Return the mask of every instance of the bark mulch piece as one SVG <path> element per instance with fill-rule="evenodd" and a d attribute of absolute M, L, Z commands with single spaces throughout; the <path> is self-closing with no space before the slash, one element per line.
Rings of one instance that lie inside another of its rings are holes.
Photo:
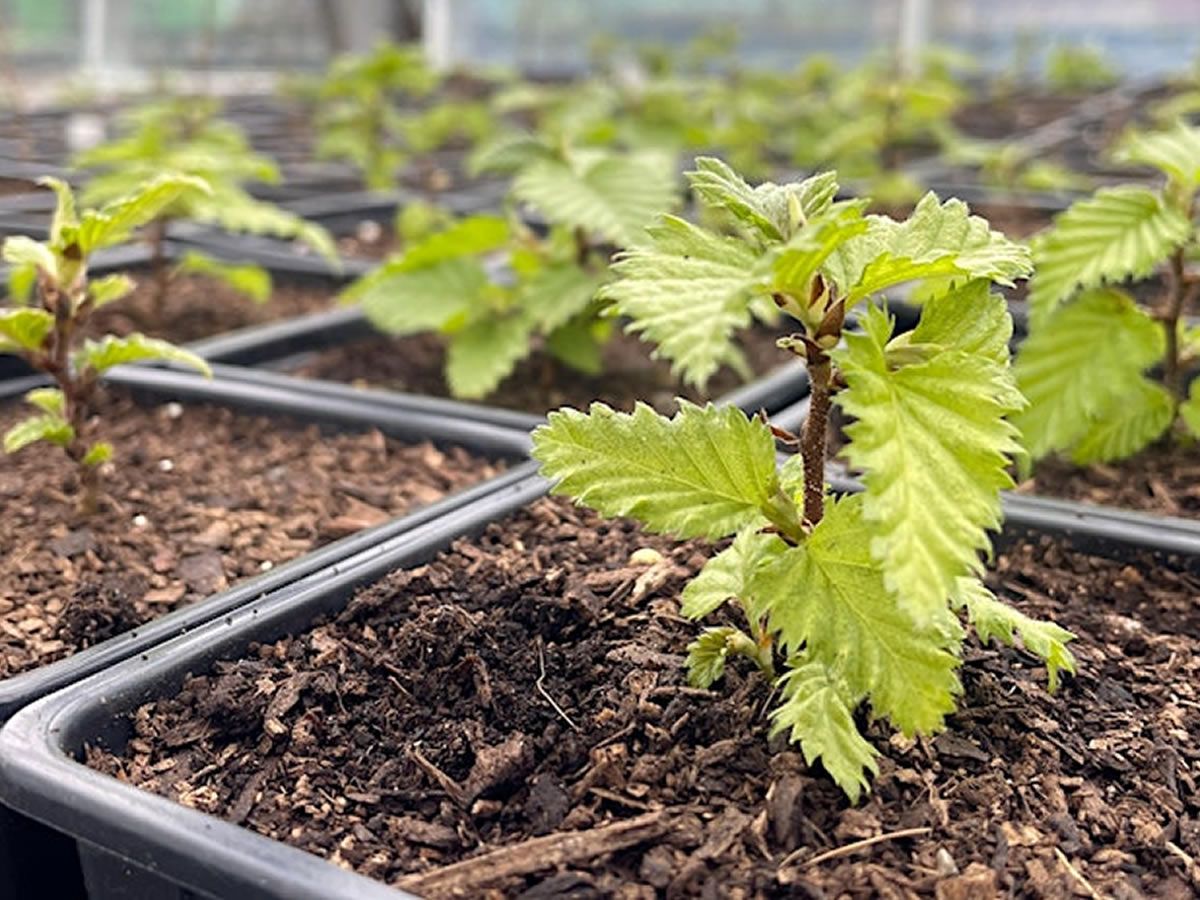
<path fill-rule="evenodd" d="M 1020 491 L 1090 503 L 1124 508 L 1183 518 L 1200 518 L 1200 460 L 1195 447 L 1159 443 L 1126 460 L 1078 466 L 1065 459 L 1051 458 L 1040 461 L 1035 468 L 1033 477 L 1019 487 Z"/>
<path fill-rule="evenodd" d="M 203 405 L 141 406 L 119 394 L 103 402 L 101 434 L 116 447 L 116 465 L 106 478 L 107 497 L 101 514 L 84 520 L 75 514 L 73 467 L 59 450 L 38 445 L 5 458 L 0 466 L 0 558 L 0 678 L 55 661 L 348 534 L 383 521 L 497 473 L 499 465 L 454 448 L 442 450 L 430 444 L 406 445 L 377 431 L 325 433 L 316 426 Z M 30 411 L 22 403 L 0 407 L 0 433 Z"/>
<path fill-rule="evenodd" d="M 1045 670 L 1024 651 L 967 645 L 961 710 L 935 739 L 905 740 L 874 724 L 867 733 L 883 756 L 873 792 L 856 808 L 793 748 L 767 738 L 768 685 L 738 662 L 711 693 L 688 688 L 683 677 L 684 648 L 699 629 L 679 616 L 679 591 L 703 563 L 702 548 L 643 534 L 630 521 L 608 521 L 547 499 L 456 545 L 425 566 L 392 574 L 358 593 L 345 610 L 302 634 L 252 648 L 246 657 L 190 678 L 177 695 L 141 706 L 133 717 L 135 735 L 120 754 L 89 747 L 90 766 L 426 897 L 971 897 L 1194 896 L 1200 876 L 1187 860 L 1200 856 L 1200 635 L 1195 613 L 1200 584 L 1169 563 L 1091 557 L 1048 539 L 1020 540 L 999 554 L 992 586 L 1026 613 L 1055 619 L 1075 632 L 1079 674 L 1053 696 L 1045 691 Z M 660 561 L 633 565 L 632 554 L 643 547 L 660 551 Z"/>
<path fill-rule="evenodd" d="M 335 289 L 323 283 L 274 279 L 272 296 L 264 303 L 258 303 L 214 279 L 193 275 L 179 276 L 173 279 L 163 309 L 155 309 L 154 274 L 148 270 L 132 270 L 130 274 L 138 284 L 132 294 L 97 311 L 92 318 L 89 330 L 95 335 L 112 334 L 123 335 L 137 331 L 179 343 L 189 342 L 242 328 L 323 310 L 334 304 Z"/>
<path fill-rule="evenodd" d="M 724 367 L 711 379 L 704 394 L 681 384 L 665 361 L 651 359 L 652 346 L 630 335 L 616 332 L 604 348 L 603 375 L 588 376 L 561 364 L 548 354 L 537 352 L 518 363 L 513 373 L 490 395 L 481 402 L 538 414 L 566 405 L 583 409 L 596 399 L 627 410 L 639 399 L 664 412 L 674 411 L 676 396 L 694 400 L 724 395 L 744 383 L 734 372 Z M 431 333 L 406 337 L 373 337 L 324 350 L 299 366 L 292 374 L 372 387 L 443 397 L 451 396 L 443 374 L 445 354 L 443 339 Z M 790 361 L 793 356 L 775 345 L 780 333 L 762 327 L 743 331 L 738 340 L 756 377 Z"/>

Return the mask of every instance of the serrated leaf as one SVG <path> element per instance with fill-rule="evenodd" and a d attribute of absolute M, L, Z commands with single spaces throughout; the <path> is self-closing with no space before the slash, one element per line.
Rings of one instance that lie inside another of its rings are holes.
<path fill-rule="evenodd" d="M 818 174 L 797 184 L 779 185 L 768 182 L 752 187 L 736 172 L 719 158 L 699 157 L 695 160 L 696 170 L 685 173 L 693 191 L 708 207 L 726 209 L 738 219 L 756 229 L 763 238 L 772 241 L 785 241 L 795 229 L 827 209 L 837 192 L 836 172 Z M 796 204 L 805 219 L 793 224 L 790 204 Z"/>
<path fill-rule="evenodd" d="M 985 644 L 993 638 L 1010 647 L 1015 645 L 1015 638 L 1018 632 L 1026 649 L 1043 660 L 1047 666 L 1049 691 L 1057 691 L 1061 671 L 1075 674 L 1076 668 L 1074 657 L 1065 645 L 1076 636 L 1054 623 L 1035 620 L 1003 603 L 976 578 L 963 578 L 958 583 L 953 598 L 954 605 L 965 609 L 981 643 Z"/>
<path fill-rule="evenodd" d="M 44 441 L 63 447 L 68 446 L 75 436 L 74 428 L 60 415 L 54 414 L 42 414 L 29 417 L 16 424 L 5 433 L 3 443 L 5 454 L 11 454 L 39 441 Z"/>
<path fill-rule="evenodd" d="M 686 666 L 688 682 L 691 686 L 703 689 L 709 688 L 724 675 L 726 662 L 734 642 L 738 639 L 749 640 L 742 632 L 732 627 L 707 628 L 687 646 Z"/>
<path fill-rule="evenodd" d="M 46 310 L 31 308 L 17 308 L 15 309 L 0 309 L 0 350 L 13 349 L 17 350 L 34 351 L 41 349 L 54 327 L 54 315 Z"/>
<path fill-rule="evenodd" d="M 20 267 L 26 266 L 45 273 L 52 278 L 58 277 L 58 267 L 56 258 L 49 246 L 26 236 L 19 235 L 6 238 L 0 251 L 3 260 L 11 266 Z"/>
<path fill-rule="evenodd" d="M 474 149 L 468 159 L 467 170 L 470 175 L 475 176 L 486 173 L 511 174 L 519 171 L 537 161 L 554 159 L 554 152 L 542 139 L 523 133 L 511 133 L 500 135 Z"/>
<path fill-rule="evenodd" d="M 54 192 L 56 199 L 56 205 L 52 220 L 49 243 L 56 246 L 65 227 L 72 227 L 78 224 L 75 200 L 72 188 L 66 181 L 50 176 L 46 176 L 38 179 L 38 184 L 49 188 Z"/>
<path fill-rule="evenodd" d="M 383 271 L 366 276 L 352 296 L 358 299 L 366 316 L 373 326 L 387 334 L 404 335 L 442 329 L 456 321 L 465 321 L 474 309 L 484 304 L 483 293 L 488 284 L 487 276 L 478 262 L 468 259 L 451 259 L 436 265 L 411 271 Z"/>
<path fill-rule="evenodd" d="M 844 243 L 867 230 L 869 224 L 861 217 L 865 203 L 854 201 L 839 204 L 814 219 L 800 229 L 784 244 L 772 251 L 773 260 L 771 264 L 774 290 L 789 294 L 806 302 L 812 280 L 833 253 Z"/>
<path fill-rule="evenodd" d="M 88 294 L 95 308 L 99 308 L 122 299 L 129 295 L 135 289 L 136 284 L 132 278 L 123 273 L 117 273 L 90 279 L 88 285 Z"/>
<path fill-rule="evenodd" d="M 516 363 L 529 354 L 529 343 L 533 328 L 532 322 L 522 316 L 511 315 L 482 319 L 468 324 L 449 338 L 445 367 L 447 383 L 453 396 L 468 399 L 482 398 L 495 390 L 502 380 L 511 373 Z"/>
<path fill-rule="evenodd" d="M 180 261 L 176 270 L 181 273 L 196 274 L 222 282 L 235 292 L 242 294 L 257 303 L 264 303 L 270 298 L 272 291 L 272 281 L 270 273 L 262 267 L 252 263 L 239 264 L 218 259 L 198 251 L 189 250 Z"/>
<path fill-rule="evenodd" d="M 549 221 L 597 234 L 621 247 L 630 247 L 644 241 L 644 230 L 661 212 L 676 206 L 676 187 L 669 170 L 636 156 L 604 155 L 597 159 L 582 157 L 579 161 L 540 160 L 528 166 L 514 179 L 511 189 L 512 196 L 537 208 Z"/>
<path fill-rule="evenodd" d="M 610 322 L 598 323 L 586 315 L 581 315 L 559 327 L 546 336 L 544 348 L 551 356 L 568 366 L 587 375 L 601 375 L 604 369 L 603 346 L 609 332 Z"/>
<path fill-rule="evenodd" d="M 689 619 L 698 620 L 710 614 L 730 599 L 737 599 L 742 602 L 748 619 L 753 622 L 761 618 L 763 606 L 752 597 L 750 586 L 757 569 L 784 551 L 785 545 L 777 535 L 746 530 L 739 533 L 731 545 L 709 560 L 699 574 L 686 585 L 681 594 L 681 614 Z"/>
<path fill-rule="evenodd" d="M 802 502 L 805 482 L 804 465 L 803 457 L 800 452 L 788 457 L 779 468 L 779 476 L 781 487 L 787 495 L 797 502 Z"/>
<path fill-rule="evenodd" d="M 1008 455 L 1018 451 L 1017 432 L 1004 417 L 1022 405 L 1007 367 L 986 356 L 951 347 L 930 354 L 925 361 L 891 369 L 884 350 L 893 326 L 880 309 L 869 309 L 863 333 L 847 333 L 845 347 L 833 357 L 850 387 L 836 396 L 837 404 L 856 420 L 845 429 L 850 441 L 843 453 L 853 467 L 864 471 L 863 515 L 872 525 L 871 556 L 882 565 L 887 587 L 919 624 L 934 621 L 942 611 L 957 577 L 983 568 L 978 554 L 991 548 L 988 531 L 1001 525 L 1000 491 L 1011 486 Z M 998 332 L 1003 329 L 1003 317 L 993 317 Z M 986 306 L 1004 302 L 985 295 Z"/>
<path fill-rule="evenodd" d="M 1200 129 L 1179 121 L 1168 129 L 1154 132 L 1132 131 L 1123 138 L 1114 153 L 1115 161 L 1157 168 L 1178 185 L 1190 191 L 1200 185 Z"/>
<path fill-rule="evenodd" d="M 505 218 L 495 216 L 479 215 L 459 220 L 443 230 L 428 236 L 408 247 L 402 254 L 398 266 L 404 270 L 411 270 L 436 264 L 449 259 L 477 256 L 502 248 L 511 237 L 511 226 Z"/>
<path fill-rule="evenodd" d="M 1097 420 L 1072 449 L 1071 456 L 1073 461 L 1080 465 L 1120 460 L 1132 456 L 1162 436 L 1170 426 L 1175 416 L 1175 399 L 1166 388 L 1143 377 L 1137 377 L 1131 383 L 1129 389 L 1121 393 L 1109 410 Z"/>
<path fill-rule="evenodd" d="M 76 239 L 81 253 L 86 256 L 98 249 L 125 241 L 132 231 L 152 221 L 184 194 L 193 193 L 202 195 L 211 193 L 211 188 L 203 179 L 186 175 L 170 174 L 160 176 L 142 185 L 133 193 L 115 200 L 98 210 L 85 210 L 81 217 Z"/>
<path fill-rule="evenodd" d="M 919 322 L 909 338 L 912 344 L 926 343 L 985 357 L 1001 365 L 1007 364 L 1010 358 L 1009 345 L 1013 330 L 1012 317 L 1003 298 L 990 292 L 990 283 L 985 279 L 978 279 L 961 285 L 929 298 L 923 305 Z"/>
<path fill-rule="evenodd" d="M 787 731 L 792 742 L 798 742 L 809 766 L 814 766 L 819 761 L 854 805 L 865 790 L 869 790 L 869 782 L 864 772 L 878 773 L 875 749 L 862 737 L 852 715 L 861 697 L 854 694 L 820 662 L 805 662 L 794 667 L 779 679 L 783 699 L 771 713 L 772 733 Z"/>
<path fill-rule="evenodd" d="M 520 284 L 516 293 L 515 302 L 532 321 L 540 332 L 549 333 L 564 325 L 591 304 L 600 285 L 599 277 L 572 264 L 563 264 L 540 269 L 535 275 Z"/>
<path fill-rule="evenodd" d="M 755 252 L 737 240 L 715 236 L 679 218 L 665 215 L 659 224 L 648 229 L 652 244 L 623 253 L 611 268 L 620 277 L 602 288 L 600 298 L 613 303 L 617 313 L 631 320 L 627 330 L 657 345 L 653 357 L 670 359 L 673 370 L 687 382 L 701 389 L 722 364 L 735 359 L 737 352 L 732 335 L 750 323 L 749 300 L 761 288 L 752 277 L 757 258 Z"/>
<path fill-rule="evenodd" d="M 607 516 L 633 516 L 651 530 L 684 538 L 702 537 L 712 539 L 728 536 L 747 526 L 766 524 L 762 510 L 777 487 L 773 436 L 766 425 L 733 407 L 698 406 L 681 400 L 679 412 L 669 420 L 640 402 L 632 414 L 618 413 L 602 403 L 593 403 L 588 414 L 565 408 L 549 414 L 548 422 L 533 432 L 533 457 L 542 463 L 541 473 L 555 482 L 553 492 L 567 495 Z"/>
<path fill-rule="evenodd" d="M 90 369 L 99 374 L 119 365 L 147 361 L 173 362 L 193 368 L 207 376 L 212 376 L 208 363 L 194 353 L 163 340 L 148 337 L 137 332 L 124 337 L 106 336 L 98 341 L 88 340 L 74 355 L 74 364 L 79 370 Z"/>
<path fill-rule="evenodd" d="M 956 275 L 968 279 L 983 278 L 1006 286 L 1031 272 L 1029 250 L 991 229 L 986 220 L 970 214 L 968 206 L 955 198 L 941 204 L 934 193 L 927 193 L 906 220 L 899 222 L 885 216 L 868 216 L 868 231 L 842 245 L 831 257 L 826 267 L 827 273 L 846 295 L 848 306 L 894 285 L 910 281 Z"/>
<path fill-rule="evenodd" d="M 61 416 L 65 416 L 65 398 L 61 390 L 57 388 L 36 388 L 26 393 L 25 398 L 26 402 L 36 407 L 47 414 Z"/>
<path fill-rule="evenodd" d="M 1101 189 L 1091 197 L 1077 202 L 1055 219 L 1054 224 L 1034 240 L 1035 276 L 1032 280 L 1029 298 L 1031 324 L 1035 333 L 1059 305 L 1079 290 L 1149 275 L 1177 247 L 1191 236 L 1192 227 L 1187 217 L 1163 201 L 1156 193 L 1141 187 L 1121 186 Z"/>
<path fill-rule="evenodd" d="M 1054 451 L 1070 450 L 1104 417 L 1109 414 L 1142 376 L 1142 372 L 1163 358 L 1164 338 L 1162 327 L 1124 292 L 1111 289 L 1094 289 L 1083 294 L 1060 308 L 1022 343 L 1014 367 L 1018 386 L 1030 405 L 1012 420 L 1023 434 L 1025 446 L 1034 461 Z"/>
<path fill-rule="evenodd" d="M 915 623 L 885 586 L 883 571 L 871 554 L 869 536 L 874 530 L 863 516 L 864 497 L 858 495 L 827 502 L 825 516 L 802 545 L 791 548 L 760 570 L 752 590 L 770 602 L 769 623 L 785 652 L 803 651 L 806 659 L 823 664 L 846 684 L 851 696 L 867 698 L 876 714 L 887 717 L 907 735 L 939 731 L 946 715 L 953 711 L 960 687 L 956 673 L 962 630 L 943 597 L 942 610 L 930 616 L 924 628 Z"/>

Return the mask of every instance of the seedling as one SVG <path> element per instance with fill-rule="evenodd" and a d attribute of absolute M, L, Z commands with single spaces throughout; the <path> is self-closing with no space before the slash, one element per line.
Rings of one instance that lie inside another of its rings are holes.
<path fill-rule="evenodd" d="M 1101 49 L 1089 45 L 1074 46 L 1061 44 L 1053 47 L 1046 57 L 1045 80 L 1052 91 L 1065 94 L 1078 94 L 1103 90 L 1114 86 L 1118 82 L 1119 75 Z"/>
<path fill-rule="evenodd" d="M 445 379 L 456 397 L 477 398 L 488 396 L 521 360 L 538 348 L 570 367 L 594 375 L 601 370 L 601 347 L 611 332 L 611 322 L 601 321 L 594 295 L 604 278 L 609 246 L 627 246 L 660 207 L 673 205 L 673 180 L 667 170 L 642 160 L 601 151 L 557 153 L 531 139 L 510 145 L 496 159 L 518 169 L 512 188 L 513 199 L 530 202 L 550 223 L 542 238 L 516 217 L 475 216 L 444 228 L 424 214 L 405 224 L 413 233 L 430 226 L 433 232 L 410 243 L 406 250 L 354 284 L 343 297 L 360 303 L 369 320 L 382 332 L 398 335 L 437 331 L 446 341 Z"/>
<path fill-rule="evenodd" d="M 87 204 L 109 203 L 132 192 L 161 173 L 179 173 L 204 182 L 208 190 L 184 192 L 146 223 L 145 236 L 151 249 L 155 312 L 161 314 L 172 279 L 177 273 L 191 272 L 222 280 L 235 290 L 260 303 L 270 296 L 270 279 L 265 270 L 248 264 L 231 264 L 192 250 L 179 268 L 171 268 L 164 244 L 171 221 L 187 221 L 215 225 L 231 232 L 263 234 L 300 240 L 335 262 L 337 258 L 333 240 L 323 228 L 275 205 L 252 197 L 243 186 L 246 182 L 278 182 L 280 175 L 273 161 L 252 151 L 243 133 L 235 125 L 217 118 L 218 105 L 200 98 L 179 98 L 137 109 L 132 118 L 132 129 L 127 135 L 76 156 L 76 166 L 97 171 L 84 190 L 81 200 Z"/>
<path fill-rule="evenodd" d="M 1029 274 L 1028 251 L 993 231 L 961 202 L 926 195 L 904 222 L 864 213 L 865 200 L 836 201 L 836 176 L 829 172 L 795 184 L 750 186 L 719 160 L 701 159 L 689 177 L 700 202 L 735 215 L 745 232 L 728 238 L 667 215 L 650 230 L 649 241 L 620 255 L 603 295 L 690 380 L 701 383 L 730 351 L 732 332 L 748 323 L 757 304 L 772 303 L 797 322 L 800 330 L 779 344 L 806 361 L 812 387 L 810 411 L 800 436 L 788 434 L 732 407 L 682 405 L 672 419 L 641 405 L 626 415 L 597 402 L 588 412 L 559 409 L 534 434 L 534 453 L 555 489 L 606 515 L 635 517 L 649 530 L 687 539 L 732 540 L 683 591 L 682 612 L 691 619 L 706 618 L 735 598 L 746 624 L 708 628 L 688 649 L 688 679 L 703 688 L 719 680 L 732 657 L 747 656 L 780 690 L 772 727 L 798 741 L 810 765 L 818 760 L 854 801 L 877 769 L 875 748 L 862 737 L 855 716 L 862 706 L 908 735 L 936 733 L 955 707 L 965 631 L 958 614 L 964 612 L 981 640 L 1021 641 L 1045 661 L 1051 688 L 1074 666 L 1064 629 L 1030 619 L 1000 602 L 980 581 L 990 530 L 1001 524 L 1000 490 L 1011 485 L 1008 457 L 1018 449 L 1017 432 L 1005 417 L 1024 406 L 1008 365 L 1011 321 L 1005 302 L 989 288 Z M 832 403 L 853 419 L 844 456 L 863 476 L 863 493 L 837 498 L 825 482 L 827 434 Z M 930 292 L 915 331 L 897 336 L 886 309 L 868 301 L 899 283 L 922 282 Z M 863 305 L 861 332 L 844 330 L 848 313 Z M 777 467 L 776 438 L 800 451 Z"/>
<path fill-rule="evenodd" d="M 97 340 L 84 337 L 93 312 L 127 295 L 135 285 L 122 273 L 89 280 L 87 268 L 89 256 L 96 250 L 126 240 L 131 231 L 156 218 L 164 209 L 189 192 L 205 192 L 204 182 L 181 176 L 167 176 L 150 181 L 139 189 L 99 209 L 88 209 L 78 216 L 70 186 L 51 178 L 41 180 L 58 195 L 49 239 L 43 243 L 21 235 L 4 240 L 2 258 L 13 267 L 13 278 L 27 303 L 0 311 L 0 352 L 14 353 L 54 380 L 55 386 L 35 389 L 25 397 L 39 411 L 11 428 L 3 437 L 4 452 L 13 453 L 41 441 L 61 447 L 78 468 L 80 486 L 79 509 L 89 516 L 98 510 L 101 466 L 112 458 L 113 446 L 94 436 L 95 397 L 100 376 L 116 365 L 148 360 L 178 362 L 208 373 L 208 365 L 194 354 L 166 342 L 135 333 L 124 337 L 106 335 Z"/>
<path fill-rule="evenodd" d="M 340 57 L 333 62 L 317 90 L 317 153 L 320 158 L 345 160 L 360 169 L 366 188 L 384 191 L 393 187 L 396 173 L 408 157 L 401 145 L 406 122 L 397 101 L 403 96 L 420 97 L 427 95 L 438 83 L 437 75 L 428 68 L 420 47 L 405 47 L 382 43 L 369 55 Z"/>
<path fill-rule="evenodd" d="M 1200 129 L 1180 124 L 1160 132 L 1131 132 L 1115 150 L 1116 161 L 1155 168 L 1165 176 L 1160 188 L 1131 185 L 1104 188 L 1070 206 L 1032 244 L 1036 269 L 1029 296 L 1030 337 L 1023 343 L 1016 365 L 1017 380 L 1031 405 L 1015 419 L 1034 460 L 1054 452 L 1065 452 L 1078 464 L 1126 459 L 1177 427 L 1200 436 L 1200 391 L 1187 389 L 1184 376 L 1200 350 L 1200 330 L 1185 323 L 1200 291 L 1200 278 L 1190 265 L 1200 245 L 1194 218 L 1200 181 Z M 1119 286 L 1158 277 L 1162 286 L 1153 309 L 1142 308 L 1132 291 Z"/>

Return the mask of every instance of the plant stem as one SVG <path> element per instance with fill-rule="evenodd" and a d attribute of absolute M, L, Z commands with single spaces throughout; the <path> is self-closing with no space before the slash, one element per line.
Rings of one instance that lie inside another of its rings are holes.
<path fill-rule="evenodd" d="M 1185 272 L 1184 248 L 1180 248 L 1171 256 L 1166 277 L 1167 288 L 1162 309 L 1158 317 L 1164 326 L 1166 348 L 1163 366 L 1163 384 L 1178 401 L 1185 399 L 1178 330 L 1180 320 L 1194 301 L 1200 288 L 1200 282 L 1189 282 Z"/>
<path fill-rule="evenodd" d="M 85 436 L 91 395 L 96 384 L 91 378 L 78 376 L 71 366 L 70 353 L 75 329 L 78 323 L 72 313 L 73 308 L 78 309 L 84 322 L 90 313 L 89 303 L 56 290 L 45 305 L 52 306 L 55 319 L 52 350 L 46 368 L 62 394 L 64 403 L 64 416 L 72 428 L 73 436 L 65 451 L 76 464 L 80 480 L 79 512 L 84 516 L 92 516 L 98 511 L 100 487 L 98 467 L 84 462 L 90 444 Z"/>
<path fill-rule="evenodd" d="M 804 473 L 804 519 L 814 527 L 823 517 L 825 493 L 825 479 L 824 475 L 828 425 L 832 393 L 833 367 L 830 357 L 811 342 L 808 346 L 808 370 L 811 387 L 809 412 L 804 424 L 801 436 L 801 449 Z"/>

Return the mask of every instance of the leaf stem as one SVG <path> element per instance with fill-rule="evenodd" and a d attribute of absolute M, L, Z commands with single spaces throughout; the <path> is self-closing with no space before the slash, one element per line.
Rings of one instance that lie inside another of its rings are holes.
<path fill-rule="evenodd" d="M 825 461 L 827 442 L 827 433 L 832 393 L 833 369 L 831 358 L 813 342 L 808 347 L 808 370 L 811 387 L 809 412 L 804 424 L 801 437 L 801 447 L 804 475 L 804 519 L 815 527 L 823 518 L 825 493 Z"/>
<path fill-rule="evenodd" d="M 1200 283 L 1189 284 L 1185 271 L 1184 247 L 1172 253 L 1166 275 L 1167 286 L 1164 307 L 1158 316 L 1165 330 L 1165 353 L 1163 365 L 1163 384 L 1178 402 L 1184 399 L 1183 375 L 1179 342 L 1179 323 L 1182 316 L 1195 299 L 1200 287 Z"/>

